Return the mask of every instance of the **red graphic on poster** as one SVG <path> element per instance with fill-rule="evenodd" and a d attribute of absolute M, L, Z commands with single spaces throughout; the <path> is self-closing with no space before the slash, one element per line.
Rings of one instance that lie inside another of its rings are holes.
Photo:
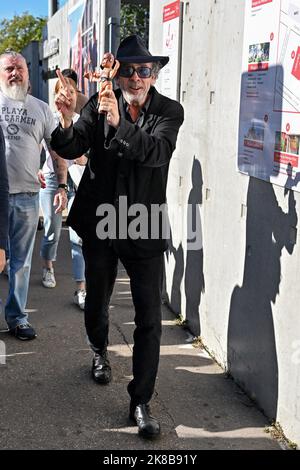
<path fill-rule="evenodd" d="M 289 164 L 293 167 L 298 167 L 298 162 L 299 158 L 295 156 L 289 155 L 291 154 L 286 154 L 278 152 L 275 152 L 274 155 L 274 161 L 280 163 L 285 164 Z"/>
<path fill-rule="evenodd" d="M 253 8 L 264 5 L 265 4 L 271 3 L 274 0 L 252 0 L 252 8 Z"/>
<path fill-rule="evenodd" d="M 299 156 L 300 142 L 300 135 L 296 134 L 289 134 L 285 132 L 278 131 L 275 135 L 275 144 L 274 161 L 280 163 L 285 164 L 289 164 L 294 167 L 298 167 Z M 289 123 L 287 126 L 290 129 Z"/>
<path fill-rule="evenodd" d="M 264 70 L 268 70 L 269 66 L 269 63 L 258 62 L 260 63 L 250 64 L 249 63 L 248 70 L 250 72 L 252 72 Z"/>
<path fill-rule="evenodd" d="M 244 145 L 247 147 L 256 149 L 261 150 L 263 150 L 264 146 L 263 147 L 263 142 L 259 141 L 250 140 L 248 139 L 244 139 Z"/>
<path fill-rule="evenodd" d="M 299 46 L 296 55 L 295 60 L 293 65 L 292 74 L 298 80 L 300 80 L 300 48 Z"/>
<path fill-rule="evenodd" d="M 172 20 L 180 16 L 180 0 L 178 0 L 174 2 L 165 6 L 163 9 L 163 22 L 171 21 Z"/>

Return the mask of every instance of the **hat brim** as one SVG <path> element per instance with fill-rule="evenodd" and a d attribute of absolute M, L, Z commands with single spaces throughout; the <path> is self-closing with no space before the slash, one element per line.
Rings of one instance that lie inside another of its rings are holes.
<path fill-rule="evenodd" d="M 131 56 L 129 57 L 116 57 L 117 60 L 122 63 L 146 63 L 159 62 L 163 68 L 169 61 L 169 57 L 165 56 Z"/>

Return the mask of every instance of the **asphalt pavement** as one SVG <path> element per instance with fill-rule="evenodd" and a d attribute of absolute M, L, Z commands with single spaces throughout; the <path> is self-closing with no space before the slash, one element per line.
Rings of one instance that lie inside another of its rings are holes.
<path fill-rule="evenodd" d="M 128 419 L 129 398 L 126 389 L 131 376 L 132 337 L 134 326 L 134 317 L 129 282 L 124 269 L 120 267 L 110 309 L 110 340 L 109 353 L 114 379 L 109 385 L 101 386 L 92 381 L 90 373 L 92 354 L 87 344 L 82 312 L 73 302 L 74 284 L 71 273 L 71 260 L 68 230 L 63 229 L 55 270 L 57 285 L 55 289 L 45 289 L 41 283 L 41 262 L 39 255 L 41 232 L 38 232 L 33 261 L 28 302 L 29 319 L 39 335 L 35 340 L 22 342 L 5 333 L 6 325 L 2 314 L 0 320 L 0 449 L 47 449 L 148 450 L 220 450 L 224 449 L 243 450 L 275 450 L 284 448 L 265 431 L 270 424 L 267 419 L 204 350 L 193 347 L 189 332 L 177 324 L 174 315 L 167 307 L 163 306 L 163 330 L 160 365 L 155 394 L 151 403 L 153 415 L 160 418 L 162 433 L 160 439 L 148 441 L 138 436 L 136 427 L 131 425 Z M 7 278 L 2 274 L 0 278 L 0 292 L 3 302 L 7 294 Z"/>

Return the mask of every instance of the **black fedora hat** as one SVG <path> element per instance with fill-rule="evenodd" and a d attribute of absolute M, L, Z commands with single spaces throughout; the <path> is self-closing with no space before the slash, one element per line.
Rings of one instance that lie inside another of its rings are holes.
<path fill-rule="evenodd" d="M 116 59 L 122 63 L 146 63 L 159 62 L 163 68 L 168 62 L 170 57 L 164 56 L 153 56 L 148 50 L 140 37 L 136 35 L 131 35 L 124 39 L 120 44 L 116 55 Z"/>

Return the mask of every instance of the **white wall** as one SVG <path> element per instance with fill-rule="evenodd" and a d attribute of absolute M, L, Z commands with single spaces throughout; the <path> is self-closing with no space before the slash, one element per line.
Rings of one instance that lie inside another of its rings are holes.
<path fill-rule="evenodd" d="M 68 4 L 66 4 L 47 22 L 47 35 L 49 40 L 51 37 L 59 39 L 59 53 L 49 57 L 48 62 L 48 69 L 53 70 L 58 66 L 61 70 L 69 67 L 69 48 L 68 46 L 69 42 L 68 33 Z M 54 90 L 56 79 L 49 79 L 48 84 L 49 104 L 51 109 L 55 110 L 54 101 Z"/>
<path fill-rule="evenodd" d="M 173 309 L 187 319 L 195 335 L 199 335 L 218 361 L 231 372 L 235 379 L 256 401 L 269 417 L 279 421 L 287 437 L 300 445 L 300 316 L 298 311 L 300 302 L 300 259 L 299 238 L 295 229 L 300 206 L 299 194 L 284 195 L 284 189 L 256 179 L 251 179 L 236 172 L 238 126 L 244 15 L 244 3 L 239 0 L 192 0 L 184 3 L 182 55 L 181 100 L 185 110 L 185 121 L 180 131 L 177 147 L 170 168 L 168 199 L 178 209 L 170 208 L 174 250 L 168 256 L 166 271 L 167 290 Z M 186 250 L 187 202 L 191 200 L 200 214 L 203 246 L 194 253 Z M 150 0 L 150 49 L 153 54 L 162 53 L 162 7 L 172 1 Z"/>

